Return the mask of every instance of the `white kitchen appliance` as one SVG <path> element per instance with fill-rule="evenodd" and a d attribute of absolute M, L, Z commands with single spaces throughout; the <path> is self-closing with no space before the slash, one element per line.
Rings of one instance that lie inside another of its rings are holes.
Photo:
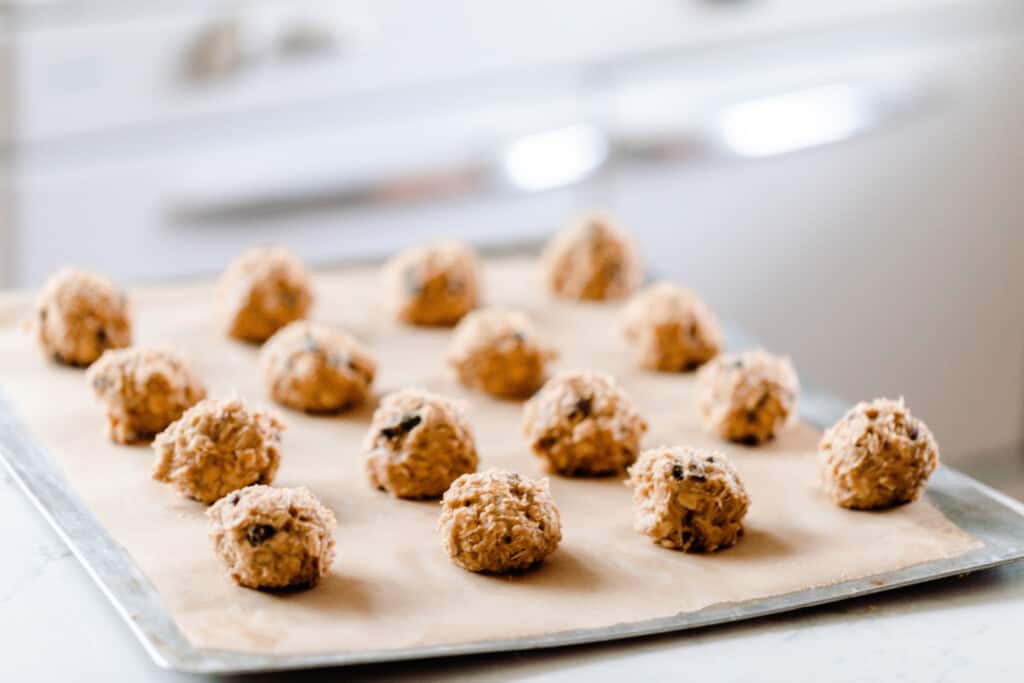
<path fill-rule="evenodd" d="M 852 2 L 645 0 L 631 3 L 446 1 L 86 2 L 6 2 L 0 56 L 3 158 L 0 284 L 36 287 L 53 269 L 72 262 L 130 282 L 215 273 L 245 244 L 283 242 L 316 263 L 385 254 L 402 245 L 448 235 L 491 244 L 542 237 L 582 209 L 607 208 L 638 233 L 654 269 L 700 289 L 725 317 L 743 321 L 774 347 L 791 352 L 804 372 L 850 396 L 905 393 L 950 451 L 1006 449 L 1020 443 L 1024 336 L 1022 207 L 1016 190 L 1024 161 L 1024 135 L 1018 125 L 1024 69 L 1024 6 L 1014 1 L 914 0 Z"/>

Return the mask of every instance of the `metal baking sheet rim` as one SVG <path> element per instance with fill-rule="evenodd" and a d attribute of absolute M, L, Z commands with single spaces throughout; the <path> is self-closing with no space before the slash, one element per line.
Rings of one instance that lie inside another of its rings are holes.
<path fill-rule="evenodd" d="M 936 473 L 926 495 L 958 527 L 984 542 L 985 546 L 956 557 L 918 564 L 896 571 L 741 603 L 722 603 L 668 617 L 583 630 L 564 631 L 541 636 L 375 651 L 314 653 L 295 655 L 260 655 L 200 649 L 192 646 L 164 608 L 159 593 L 132 560 L 127 551 L 113 540 L 68 485 L 44 447 L 35 442 L 15 415 L 12 404 L 0 392 L 0 456 L 20 487 L 71 549 L 159 667 L 190 673 L 239 673 L 391 662 L 406 660 L 550 648 L 631 638 L 729 623 L 844 600 L 993 567 L 1024 558 L 1024 505 L 945 465 Z"/>

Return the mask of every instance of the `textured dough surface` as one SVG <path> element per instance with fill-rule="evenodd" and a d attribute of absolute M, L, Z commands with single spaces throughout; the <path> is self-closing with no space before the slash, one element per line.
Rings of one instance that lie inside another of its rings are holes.
<path fill-rule="evenodd" d="M 107 351 L 88 369 L 87 378 L 96 395 L 105 406 L 108 420 L 108 432 L 112 440 L 118 443 L 131 443 L 152 438 L 181 416 L 183 412 L 205 397 L 205 388 L 184 357 L 173 349 L 138 347 Z"/>
<path fill-rule="evenodd" d="M 539 392 L 527 402 L 524 409 L 523 426 L 527 440 L 533 452 L 543 460 L 547 471 L 568 476 L 613 474 L 622 472 L 636 459 L 647 424 L 634 407 L 632 399 L 610 374 L 596 372 L 563 372 L 550 379 Z"/>
<path fill-rule="evenodd" d="M 346 410 L 362 403 L 366 400 L 376 373 L 377 363 L 373 355 L 352 336 L 320 324 L 304 321 L 295 321 L 287 325 L 272 336 L 260 350 L 260 365 L 268 391 L 274 400 L 288 407 L 313 413 L 326 413 Z"/>
<path fill-rule="evenodd" d="M 375 412 L 364 443 L 369 481 L 374 486 L 402 498 L 437 498 L 460 476 L 477 471 L 478 457 L 474 437 L 469 423 L 459 405 L 439 395 L 414 389 L 407 389 L 386 396 Z"/>
<path fill-rule="evenodd" d="M 625 336 L 632 349 L 637 364 L 641 367 L 658 371 L 673 372 L 693 370 L 717 355 L 722 343 L 722 332 L 716 317 L 712 311 L 694 291 L 668 282 L 658 282 L 642 290 L 631 299 L 623 314 Z"/>
<path fill-rule="evenodd" d="M 633 237 L 606 216 L 596 214 L 583 217 L 555 236 L 546 247 L 542 256 L 542 264 L 548 289 L 554 294 L 571 299 L 586 300 L 604 300 L 621 298 L 630 295 L 643 281 L 643 268 Z"/>
<path fill-rule="evenodd" d="M 306 317 L 314 299 L 311 280 L 302 261 L 290 251 L 277 247 L 259 247 L 244 251 L 225 271 L 221 285 L 227 311 L 229 336 L 248 342 L 262 343 L 287 324 Z"/>
<path fill-rule="evenodd" d="M 746 352 L 721 356 L 702 367 L 697 376 L 697 406 L 706 430 L 728 440 L 755 445 L 770 440 L 795 419 L 799 385 L 798 377 L 788 357 L 777 356 L 758 349 Z"/>
<path fill-rule="evenodd" d="M 208 509 L 208 534 L 216 555 L 222 563 L 231 579 L 242 586 L 258 589 L 310 588 L 327 574 L 333 562 L 335 553 L 334 533 L 337 525 L 334 514 L 305 488 L 280 488 L 256 485 L 244 488 L 222 498 Z"/>
<path fill-rule="evenodd" d="M 462 384 L 499 397 L 518 398 L 528 396 L 537 390 L 546 379 L 548 363 L 557 357 L 557 352 L 542 338 L 529 317 L 519 311 L 494 308 L 488 308 L 471 312 L 455 327 L 447 362 L 454 368 Z"/>
<path fill-rule="evenodd" d="M 112 281 L 102 275 L 66 267 L 51 276 L 36 300 L 32 323 L 37 342 L 44 355 L 64 364 L 81 367 L 88 366 L 98 359 L 105 350 L 123 348 L 131 345 L 132 335 L 131 312 L 127 297 Z"/>
<path fill-rule="evenodd" d="M 452 241 L 408 249 L 395 256 L 385 267 L 385 277 L 393 308 L 398 319 L 413 324 L 433 326 L 450 326 L 455 324 L 479 304 L 481 285 L 480 265 L 476 254 L 467 244 Z"/>
<path fill-rule="evenodd" d="M 525 570 L 540 562 L 557 548 L 562 538 L 559 512 L 550 493 L 547 479 L 532 480 L 515 473 L 499 471 L 461 475 L 445 493 L 441 503 L 442 510 L 439 523 L 444 548 L 453 562 L 465 569 L 476 572 L 501 573 Z"/>
<path fill-rule="evenodd" d="M 898 400 L 883 399 L 857 404 L 825 432 L 818 449 L 819 464 L 826 491 L 839 506 L 856 509 L 875 509 L 886 508 L 917 500 L 925 490 L 929 478 L 939 464 L 939 451 L 935 439 L 925 423 L 911 415 L 902 398 Z"/>
<path fill-rule="evenodd" d="M 209 504 L 235 490 L 254 484 L 271 484 L 279 467 L 281 433 L 286 426 L 276 417 L 264 411 L 251 409 L 238 398 L 227 400 L 207 399 L 195 405 L 157 436 L 152 444 L 157 456 L 152 478 L 172 484 L 182 495 Z"/>
<path fill-rule="evenodd" d="M 644 451 L 629 471 L 628 485 L 633 491 L 636 531 L 649 536 L 662 547 L 690 552 L 712 551 L 734 545 L 743 533 L 743 519 L 749 509 L 750 499 L 731 461 L 722 453 L 687 447 L 661 447 Z"/>

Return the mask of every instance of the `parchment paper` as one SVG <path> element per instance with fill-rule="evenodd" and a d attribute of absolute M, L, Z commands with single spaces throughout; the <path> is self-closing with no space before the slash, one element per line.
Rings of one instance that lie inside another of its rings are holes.
<path fill-rule="evenodd" d="M 819 433 L 800 424 L 766 447 L 730 446 L 700 432 L 693 403 L 693 375 L 660 375 L 632 369 L 619 330 L 620 305 L 555 303 L 542 294 L 532 262 L 506 259 L 487 263 L 487 302 L 525 308 L 561 351 L 560 368 L 597 368 L 615 373 L 631 393 L 651 425 L 644 446 L 679 443 L 723 449 L 734 460 L 753 500 L 745 535 L 735 548 L 709 555 L 689 555 L 660 548 L 632 529 L 630 493 L 619 478 L 588 480 L 551 479 L 553 495 L 562 512 L 564 543 L 538 570 L 511 577 L 476 576 L 453 565 L 443 553 L 436 527 L 438 503 L 397 501 L 368 486 L 359 447 L 374 406 L 341 417 L 314 417 L 279 409 L 287 422 L 278 486 L 306 485 L 336 512 L 338 558 L 325 582 L 308 592 L 276 596 L 237 587 L 223 576 L 206 538 L 205 508 L 149 478 L 154 455 L 148 446 L 126 447 L 112 444 L 104 435 L 105 418 L 81 372 L 44 361 L 18 322 L 27 309 L 28 296 L 8 295 L 0 300 L 0 381 L 37 437 L 48 447 L 80 496 L 150 578 L 185 635 L 196 646 L 267 654 L 388 649 L 536 635 L 664 617 L 726 601 L 743 601 L 861 577 L 960 554 L 980 545 L 924 501 L 882 513 L 851 512 L 833 506 L 819 490 L 814 452 Z M 520 433 L 521 403 L 495 400 L 460 388 L 442 363 L 450 331 L 404 328 L 387 320 L 374 267 L 317 274 L 318 301 L 313 317 L 348 328 L 370 346 L 381 361 L 375 396 L 412 384 L 466 400 L 481 455 L 481 468 L 508 468 L 539 477 L 540 469 Z M 214 397 L 238 393 L 259 405 L 268 405 L 256 365 L 257 349 L 224 338 L 213 283 L 146 288 L 131 292 L 136 305 L 136 343 L 170 343 L 187 352 Z"/>

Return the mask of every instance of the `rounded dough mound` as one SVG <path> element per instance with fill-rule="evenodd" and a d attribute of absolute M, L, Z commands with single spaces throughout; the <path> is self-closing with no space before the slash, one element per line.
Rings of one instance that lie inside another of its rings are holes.
<path fill-rule="evenodd" d="M 634 408 L 632 400 L 610 375 L 596 372 L 561 372 L 553 378 L 525 405 L 523 425 L 527 439 L 535 454 L 542 458 L 548 471 L 568 476 L 603 475 L 623 472 L 636 459 L 647 424 Z"/>
<path fill-rule="evenodd" d="M 152 444 L 157 456 L 152 478 L 172 484 L 182 495 L 209 504 L 233 491 L 250 485 L 271 483 L 279 467 L 281 433 L 285 427 L 276 417 L 263 411 L 250 409 L 239 399 L 223 400 L 207 399 L 195 405 L 157 436 Z"/>
<path fill-rule="evenodd" d="M 385 268 L 386 281 L 396 315 L 400 320 L 417 325 L 442 326 L 454 325 L 479 303 L 481 283 L 480 268 L 476 253 L 467 245 L 460 242 L 445 242 L 433 245 L 408 249 L 393 258 Z"/>
<path fill-rule="evenodd" d="M 285 406 L 313 413 L 326 413 L 346 410 L 364 402 L 368 395 L 376 373 L 377 361 L 365 348 L 352 337 L 319 324 L 303 321 L 294 321 L 273 335 L 260 350 L 260 363 L 265 383 L 272 398 Z"/>
<path fill-rule="evenodd" d="M 302 261 L 290 251 L 276 247 L 261 247 L 246 250 L 226 269 L 221 283 L 228 311 L 228 335 L 244 341 L 261 343 L 290 322 L 305 318 L 313 302 L 312 283 Z"/>
<path fill-rule="evenodd" d="M 788 358 L 773 355 L 761 350 L 718 357 L 699 370 L 697 381 L 697 404 L 705 429 L 728 440 L 755 445 L 771 439 L 795 418 L 799 384 L 797 374 Z"/>
<path fill-rule="evenodd" d="M 633 350 L 637 364 L 644 368 L 667 372 L 677 372 L 695 369 L 715 356 L 721 347 L 722 333 L 717 318 L 695 292 L 669 282 L 659 282 L 644 289 L 632 298 L 623 314 L 625 335 Z"/>
<path fill-rule="evenodd" d="M 712 551 L 734 545 L 743 533 L 742 521 L 748 510 L 750 501 L 736 470 L 727 457 L 721 453 L 686 447 L 662 447 L 644 451 L 629 471 L 628 485 L 633 491 L 636 530 L 648 536 L 663 547 L 691 552 Z"/>
<path fill-rule="evenodd" d="M 337 524 L 334 514 L 305 488 L 279 488 L 259 485 L 244 488 L 220 499 L 208 511 L 208 534 L 216 554 L 225 567 L 229 576 L 239 585 L 256 589 L 277 589 L 311 587 L 329 572 L 335 554 L 333 537 Z"/>
<path fill-rule="evenodd" d="M 386 396 L 374 414 L 364 445 L 367 456 L 367 470 L 371 484 L 400 498 L 437 498 L 460 476 L 477 470 L 478 459 L 474 437 L 463 412 L 457 404 L 439 395 L 413 389 L 408 389 Z"/>
<path fill-rule="evenodd" d="M 826 491 L 839 506 L 856 509 L 875 509 L 886 508 L 917 500 L 926 488 L 929 477 L 939 464 L 938 445 L 925 423 L 913 417 L 907 409 L 902 398 L 898 401 L 883 399 L 859 403 L 851 409 L 834 425 L 825 432 L 817 451 Z"/>
<path fill-rule="evenodd" d="M 476 572 L 501 573 L 525 570 L 537 564 L 557 548 L 561 540 L 561 521 L 546 479 L 535 481 L 510 472 L 491 471 L 460 476 L 444 494 L 439 524 L 444 549 L 452 560 L 462 568 Z"/>
<path fill-rule="evenodd" d="M 542 385 L 547 375 L 547 363 L 557 357 L 557 353 L 542 340 L 529 318 L 521 312 L 494 308 L 472 311 L 459 323 L 454 332 L 448 359 L 463 384 L 499 397 L 518 398 L 529 396 Z"/>
<path fill-rule="evenodd" d="M 105 350 L 130 346 L 132 338 L 130 305 L 126 296 L 112 281 L 101 275 L 66 267 L 51 276 L 36 300 L 33 327 L 39 346 L 45 355 L 67 365 L 82 367 L 88 366 L 98 359 Z"/>
<path fill-rule="evenodd" d="M 606 300 L 629 296 L 643 281 L 643 268 L 632 236 L 617 226 L 607 216 L 591 215 L 582 218 L 555 236 L 545 248 L 542 259 L 546 282 L 551 292 L 562 297 L 580 300 Z"/>
<path fill-rule="evenodd" d="M 130 443 L 151 438 L 179 418 L 189 408 L 205 397 L 206 391 L 185 358 L 174 350 L 165 348 L 130 348 L 108 351 L 88 369 L 87 378 L 99 399 L 105 404 L 109 425 L 109 438 L 118 443 Z"/>

